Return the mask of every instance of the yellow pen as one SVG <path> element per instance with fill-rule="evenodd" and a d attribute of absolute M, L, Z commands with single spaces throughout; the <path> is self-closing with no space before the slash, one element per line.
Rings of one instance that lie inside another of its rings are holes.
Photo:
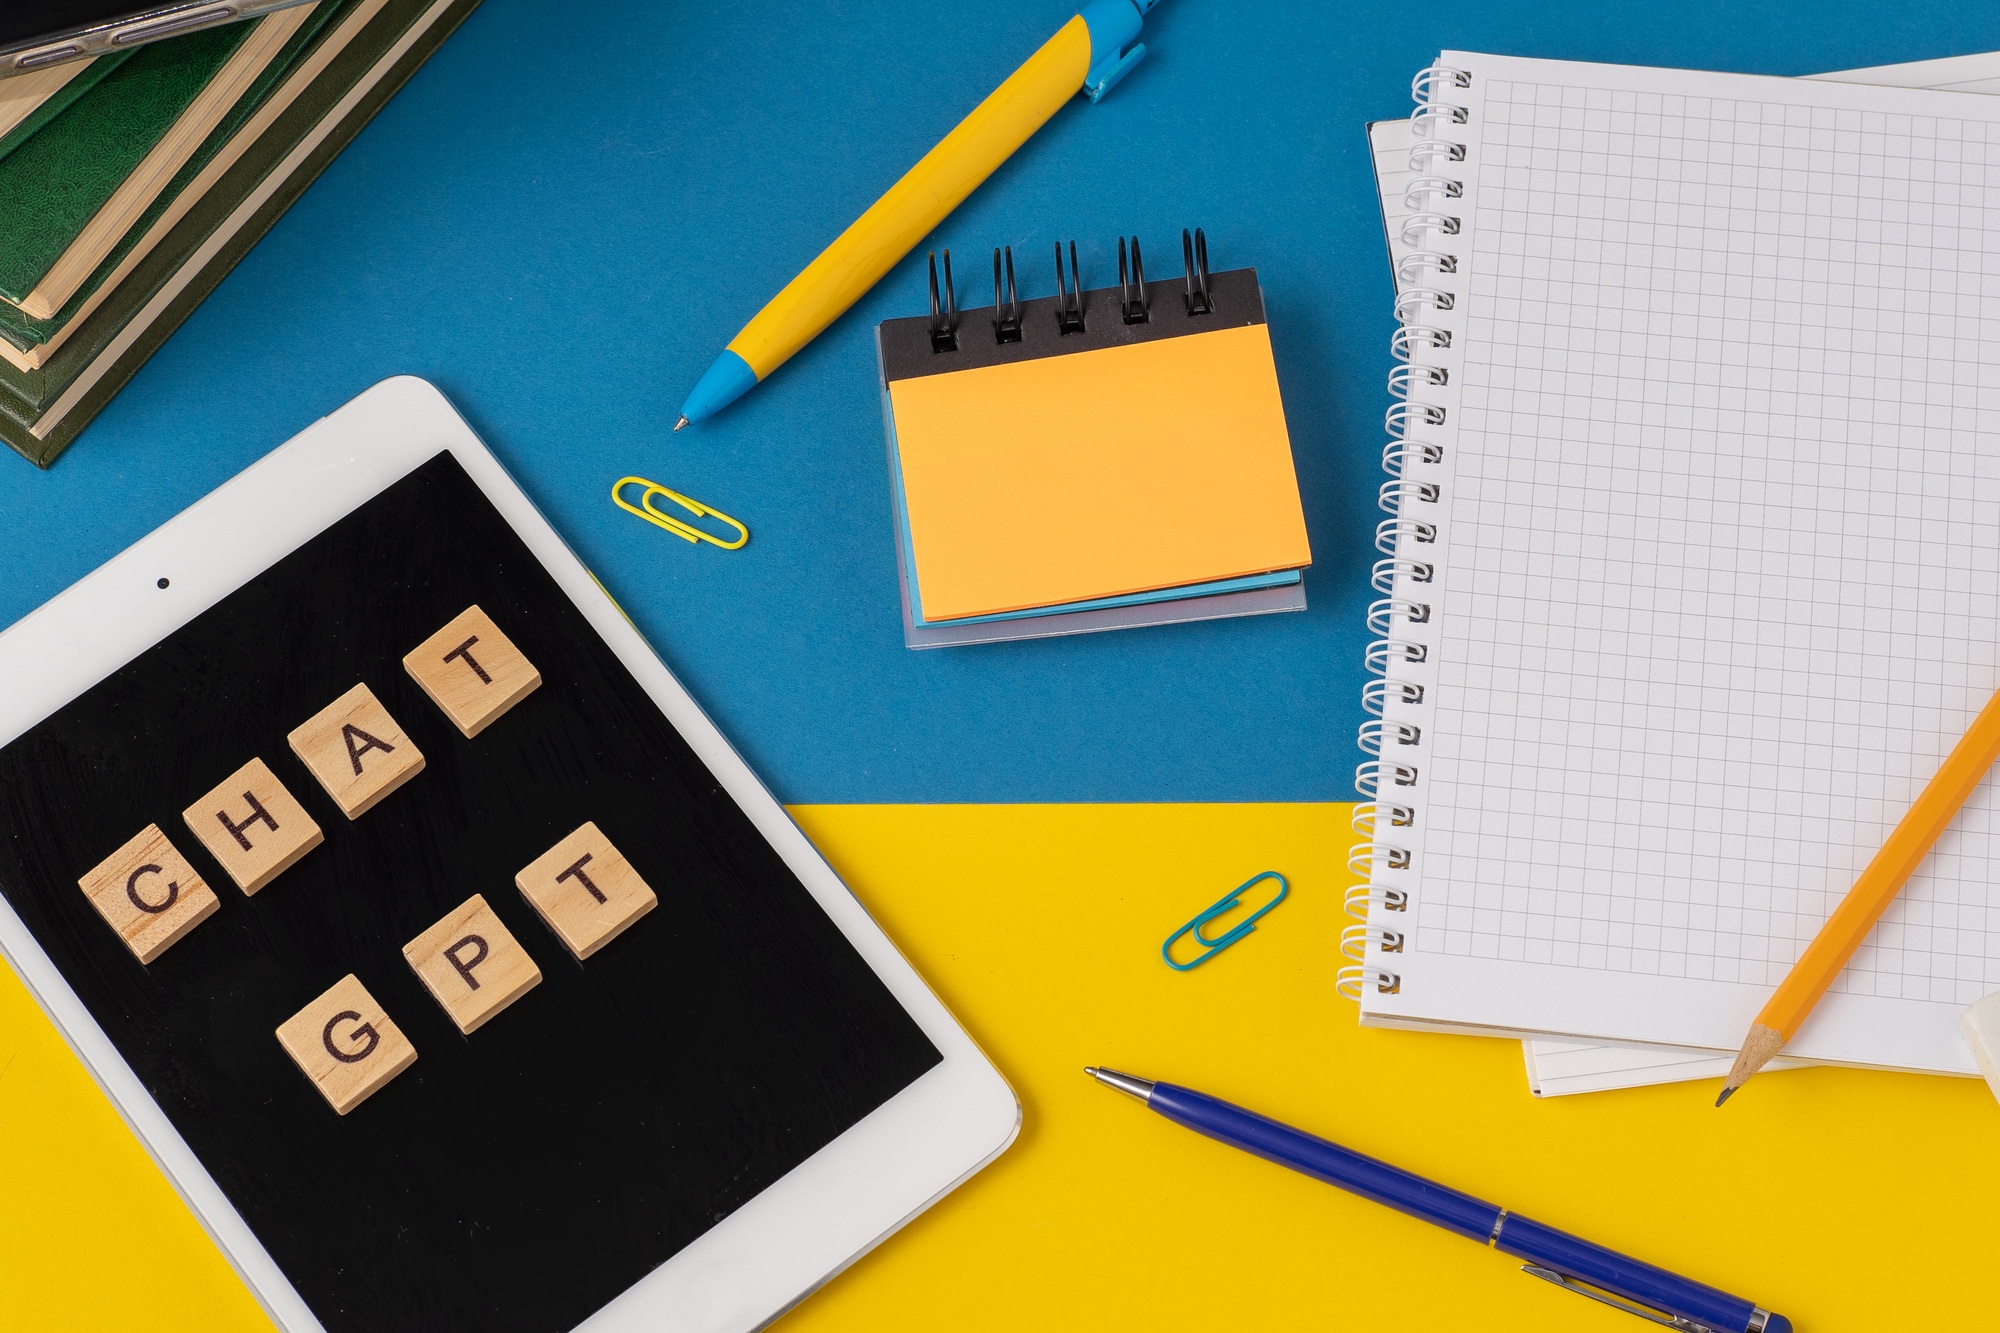
<path fill-rule="evenodd" d="M 1144 57 L 1145 45 L 1136 42 L 1144 16 L 1159 0 L 1092 0 L 801 272 L 743 328 L 700 379 L 681 408 L 675 431 L 719 411 L 776 369 L 851 306 L 1079 90 L 1098 101 Z"/>

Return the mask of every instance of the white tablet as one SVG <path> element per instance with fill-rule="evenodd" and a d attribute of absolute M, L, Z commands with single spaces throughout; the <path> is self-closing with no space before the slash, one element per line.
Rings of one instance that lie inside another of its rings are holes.
<path fill-rule="evenodd" d="M 474 434 L 432 386 L 409 378 L 387 381 L 305 431 L 0 636 L 0 947 L 275 1320 L 286 1332 L 752 1330 L 782 1312 L 1004 1150 L 1021 1118 L 1010 1089 Z"/>

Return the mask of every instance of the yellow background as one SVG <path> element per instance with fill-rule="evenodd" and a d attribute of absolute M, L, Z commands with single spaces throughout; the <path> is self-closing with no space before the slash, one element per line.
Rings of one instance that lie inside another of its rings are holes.
<path fill-rule="evenodd" d="M 1989 1280 L 2000 1179 L 2000 1107 L 1977 1081 L 1830 1070 L 1766 1074 L 1722 1112 L 1710 1109 L 1714 1083 L 1536 1101 L 1527 1093 L 1518 1046 L 1500 1041 L 1360 1030 L 1351 1005 L 1334 997 L 1347 806 L 812 807 L 793 813 L 1011 1080 L 1026 1107 L 1024 1134 L 1005 1157 L 779 1323 L 784 1333 L 951 1328 L 956 1333 L 1134 1324 L 1259 1330 L 1302 1327 L 1623 1331 L 1646 1326 L 1520 1275 L 1505 1257 L 1185 1132 L 1082 1076 L 1095 1061 L 1211 1091 L 1768 1304 L 1811 1333 L 1896 1327 L 1993 1325 Z M 269 1328 L 254 1303 L 16 980 L 0 972 L 0 1329 L 52 1333 L 159 1330 L 241 1333 Z M 1192 973 L 1172 973 L 1157 958 L 1166 934 L 1255 870 L 1287 873 L 1294 892 L 1246 941 Z"/>

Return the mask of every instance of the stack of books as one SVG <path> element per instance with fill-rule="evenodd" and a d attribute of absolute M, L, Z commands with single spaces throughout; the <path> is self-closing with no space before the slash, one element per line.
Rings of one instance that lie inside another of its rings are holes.
<path fill-rule="evenodd" d="M 0 80 L 0 437 L 31 461 L 46 467 L 473 8 L 478 0 L 320 0 L 129 51 Z"/>

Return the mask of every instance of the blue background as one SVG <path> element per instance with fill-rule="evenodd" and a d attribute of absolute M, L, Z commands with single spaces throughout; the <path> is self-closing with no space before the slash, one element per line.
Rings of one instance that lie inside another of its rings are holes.
<path fill-rule="evenodd" d="M 921 252 L 790 364 L 718 419 L 669 438 L 674 408 L 716 352 L 768 297 L 1074 11 L 1059 0 L 766 3 L 488 0 L 48 473 L 0 455 L 0 507 L 12 556 L 0 595 L 0 624 L 16 619 L 298 430 L 385 376 L 414 372 L 442 387 L 783 799 L 792 802 L 1314 800 L 1349 799 L 1388 352 L 1390 288 L 1362 123 L 1409 113 L 1408 80 L 1444 46 L 1540 56 L 1794 74 L 2000 48 L 2000 8 L 1948 3 L 1457 4 L 1167 0 L 1147 19 L 1148 60 L 1102 104 L 1073 103 L 938 230 L 961 259 L 962 300 L 976 306 L 990 246 L 1014 244 L 1030 296 L 1050 293 L 1050 243 L 1077 239 L 1087 287 L 1115 281 L 1115 236 L 1136 231 L 1152 248 L 1156 276 L 1178 276 L 1177 230 L 1205 226 L 1216 268 L 1256 265 L 1265 290 L 1315 557 L 1305 614 L 921 653 L 902 648 L 872 333 L 876 321 L 925 308 Z M 755 534 L 743 552 L 694 548 L 611 508 L 608 486 L 628 472 L 647 475 L 737 515 Z"/>

